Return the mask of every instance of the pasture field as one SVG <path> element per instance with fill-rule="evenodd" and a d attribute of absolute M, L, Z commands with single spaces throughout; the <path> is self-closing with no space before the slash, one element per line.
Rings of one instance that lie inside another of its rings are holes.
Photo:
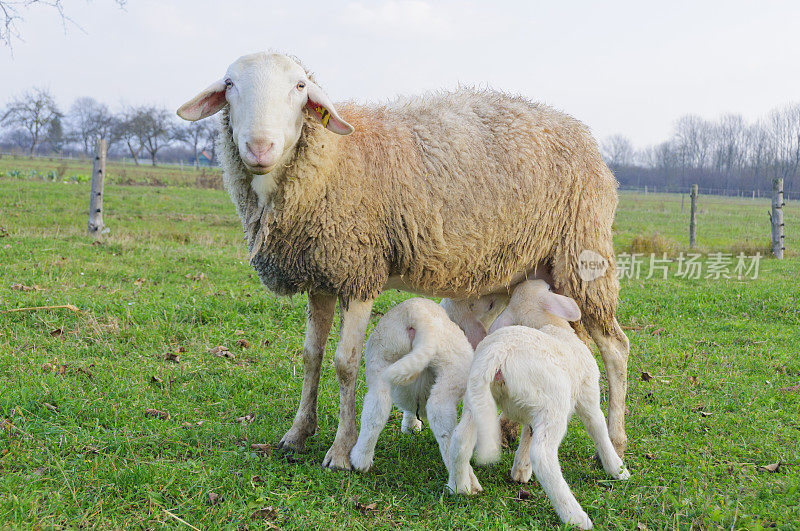
<path fill-rule="evenodd" d="M 0 528 L 386 529 L 401 525 L 424 529 L 560 528 L 559 520 L 535 480 L 522 488 L 508 480 L 513 453 L 505 450 L 501 463 L 475 470 L 486 492 L 476 498 L 452 497 L 445 492 L 446 473 L 430 430 L 414 435 L 400 433 L 400 415 L 395 411 L 378 443 L 374 468 L 367 474 L 328 471 L 320 465 L 337 426 L 338 390 L 332 360 L 338 334 L 335 322 L 322 370 L 318 433 L 307 441 L 307 454 L 288 455 L 251 445 L 276 443 L 291 424 L 301 389 L 305 297 L 278 298 L 265 291 L 248 265 L 239 222 L 225 191 L 184 186 L 125 186 L 115 184 L 112 165 L 106 190 L 104 218 L 112 233 L 99 245 L 85 237 L 89 186 L 0 176 Z M 787 260 L 761 259 L 757 279 L 677 277 L 675 263 L 666 278 L 624 278 L 619 317 L 631 341 L 627 427 L 629 482 L 610 481 L 595 462 L 593 445 L 575 418 L 559 453 L 565 477 L 598 529 L 800 529 L 800 235 L 800 204 L 786 206 Z M 681 196 L 622 194 L 616 222 L 617 253 L 664 251 L 675 257 L 688 249 L 688 211 L 680 213 Z M 702 251 L 751 254 L 768 246 L 767 201 L 701 197 L 698 238 Z M 371 328 L 385 310 L 409 295 L 389 291 L 377 300 Z M 207 349 L 220 345 L 230 348 L 228 357 L 211 355 Z M 73 305 L 78 311 L 62 308 L 8 312 L 20 308 Z M 365 390 L 363 375 L 358 387 L 359 404 Z"/>
<path fill-rule="evenodd" d="M 106 171 L 106 184 L 169 186 L 222 189 L 221 171 L 214 167 L 206 167 L 196 170 L 190 165 L 185 165 L 183 169 L 175 165 L 161 165 L 153 167 L 148 159 L 141 159 L 139 166 L 131 161 L 108 160 Z M 20 179 L 66 182 L 90 182 L 92 173 L 92 159 L 83 160 L 54 157 L 39 157 L 33 158 L 22 156 L 3 154 L 0 158 L 0 178 L 5 177 Z"/>

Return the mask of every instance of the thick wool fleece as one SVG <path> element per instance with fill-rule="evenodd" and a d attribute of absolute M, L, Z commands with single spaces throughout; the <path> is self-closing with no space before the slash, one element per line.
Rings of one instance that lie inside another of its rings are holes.
<path fill-rule="evenodd" d="M 233 140 L 227 113 L 223 113 L 222 130 L 218 143 L 224 170 L 224 182 L 242 220 L 253 265 L 263 283 L 275 293 L 286 294 L 309 290 L 339 295 L 341 301 L 366 300 L 380 294 L 391 275 L 418 292 L 463 298 L 509 286 L 522 273 L 543 265 L 551 273 L 555 289 L 577 300 L 585 317 L 609 330 L 616 311 L 618 288 L 614 265 L 611 228 L 617 200 L 617 182 L 602 160 L 594 140 L 582 123 L 549 107 L 497 92 L 464 89 L 399 100 L 385 106 L 337 105 L 338 112 L 356 128 L 350 136 L 335 136 L 307 116 L 293 157 L 287 165 L 274 171 L 275 187 L 270 203 L 262 205 L 250 185 L 253 176 L 244 168 Z M 578 275 L 578 255 L 585 249 L 593 250 L 610 260 L 605 276 L 588 283 Z"/>

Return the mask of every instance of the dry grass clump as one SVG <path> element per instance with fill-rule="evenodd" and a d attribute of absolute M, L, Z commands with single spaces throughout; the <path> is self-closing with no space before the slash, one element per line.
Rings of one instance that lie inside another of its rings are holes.
<path fill-rule="evenodd" d="M 632 240 L 627 250 L 631 254 L 637 253 L 662 255 L 663 254 L 672 255 L 677 253 L 680 247 L 677 242 L 669 238 L 663 236 L 657 232 L 648 236 L 643 234 L 637 234 Z"/>

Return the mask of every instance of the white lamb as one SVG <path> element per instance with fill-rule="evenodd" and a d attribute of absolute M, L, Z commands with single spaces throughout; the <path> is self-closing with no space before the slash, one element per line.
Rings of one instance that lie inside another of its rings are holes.
<path fill-rule="evenodd" d="M 393 401 L 403 413 L 401 431 L 421 430 L 421 418 L 427 418 L 438 443 L 445 466 L 448 462 L 447 455 L 451 435 L 457 423 L 457 406 L 464 395 L 473 355 L 473 348 L 466 335 L 482 338 L 486 333 L 480 321 L 491 319 L 507 301 L 507 297 L 490 295 L 466 305 L 444 298 L 440 306 L 428 299 L 416 298 L 407 300 L 390 309 L 382 318 L 367 341 L 365 351 L 366 380 L 368 387 L 363 406 L 360 431 L 357 441 L 350 454 L 350 462 L 355 469 L 366 472 L 372 464 L 377 440 L 388 419 Z M 467 326 L 466 334 L 454 321 L 476 323 L 473 327 Z M 470 471 L 467 476 L 477 485 L 477 480 Z"/>
<path fill-rule="evenodd" d="M 612 445 L 600 405 L 599 374 L 598 366 L 588 348 L 575 334 L 568 322 L 580 320 L 580 312 L 574 300 L 551 292 L 545 281 L 535 280 L 519 284 L 514 291 L 508 306 L 489 329 L 489 335 L 478 345 L 470 372 L 461 420 L 453 434 L 449 451 L 449 489 L 456 493 L 474 494 L 480 490 L 469 462 L 474 449 L 477 463 L 497 461 L 500 450 L 500 429 L 497 407 L 510 419 L 518 421 L 524 426 L 511 473 L 514 480 L 527 483 L 533 471 L 554 508 L 562 520 L 584 529 L 592 528 L 592 523 L 575 498 L 562 475 L 558 459 L 558 450 L 573 411 L 577 413 L 595 443 L 604 469 L 614 479 L 627 479 L 630 475 Z"/>

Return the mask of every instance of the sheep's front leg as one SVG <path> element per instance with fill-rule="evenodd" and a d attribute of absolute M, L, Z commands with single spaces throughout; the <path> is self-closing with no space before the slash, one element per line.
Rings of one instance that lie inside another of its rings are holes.
<path fill-rule="evenodd" d="M 284 436 L 279 443 L 278 448 L 294 451 L 304 451 L 306 438 L 314 433 L 317 427 L 317 397 L 322 361 L 334 314 L 336 298 L 334 296 L 309 293 L 308 297 L 306 334 L 303 351 L 304 376 L 300 403 L 292 427 Z"/>
<path fill-rule="evenodd" d="M 373 300 L 365 301 L 351 300 L 348 305 L 340 302 L 342 321 L 339 341 L 335 355 L 335 367 L 340 390 L 339 424 L 334 442 L 324 458 L 323 464 L 329 468 L 351 470 L 349 454 L 356 441 L 357 433 L 355 418 L 355 390 L 358 371 Z"/>
<path fill-rule="evenodd" d="M 615 318 L 610 327 L 611 333 L 605 332 L 598 323 L 590 322 L 589 331 L 599 349 L 603 359 L 609 384 L 608 423 L 608 429 L 611 440 L 618 455 L 622 458 L 627 446 L 627 437 L 625 431 L 625 402 L 627 390 L 627 365 L 629 353 L 629 341 Z"/>

